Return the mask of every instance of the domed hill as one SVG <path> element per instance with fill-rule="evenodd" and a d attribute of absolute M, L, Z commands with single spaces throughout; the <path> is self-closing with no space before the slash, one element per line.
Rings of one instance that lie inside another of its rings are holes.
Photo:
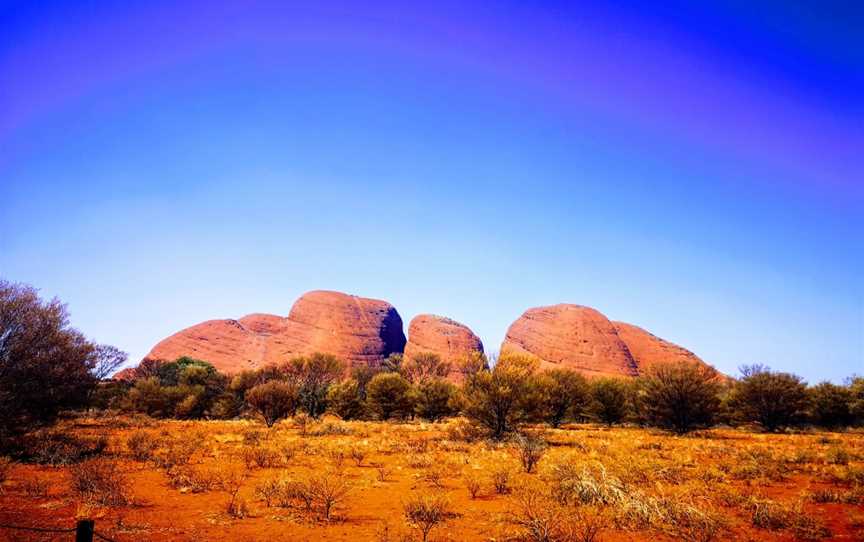
<path fill-rule="evenodd" d="M 402 352 L 406 341 L 402 328 L 402 321 L 396 310 L 389 303 L 330 291 L 313 291 L 305 294 L 296 301 L 287 317 L 263 314 L 252 314 L 237 320 L 210 320 L 183 330 L 159 342 L 144 359 L 173 360 L 182 356 L 189 356 L 210 362 L 220 371 L 230 374 L 285 361 L 291 357 L 319 352 L 333 354 L 353 365 L 378 363 L 393 352 Z"/>
<path fill-rule="evenodd" d="M 562 368 L 574 369 L 591 376 L 637 376 L 638 368 L 626 345 L 619 336 L 613 324 L 601 313 L 591 308 L 572 304 L 561 304 L 529 309 L 509 327 L 500 351 L 528 353 L 540 359 L 541 369 Z"/>
<path fill-rule="evenodd" d="M 501 348 L 502 352 L 509 351 L 531 354 L 540 359 L 541 369 L 548 369 L 557 367 L 577 370 L 588 376 L 637 376 L 653 365 L 687 359 L 704 363 L 701 359 L 685 349 L 657 337 L 638 327 L 623 323 L 613 323 L 601 313 L 591 308 L 572 304 L 560 304 L 552 306 L 533 308 L 528 310 L 509 327 Z"/>
<path fill-rule="evenodd" d="M 421 314 L 412 319 L 409 325 L 408 340 L 404 353 L 406 359 L 420 352 L 431 352 L 440 356 L 443 361 L 453 363 L 470 352 L 483 352 L 483 345 L 480 339 L 466 326 L 449 318 L 428 314 Z M 451 373 L 456 380 L 456 371 Z"/>

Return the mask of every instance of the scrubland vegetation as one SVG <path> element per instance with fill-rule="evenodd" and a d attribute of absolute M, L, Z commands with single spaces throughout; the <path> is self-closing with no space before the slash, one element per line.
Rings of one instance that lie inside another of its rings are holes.
<path fill-rule="evenodd" d="M 864 378 L 808 386 L 799 377 L 758 366 L 743 367 L 739 379 L 729 379 L 702 365 L 674 363 L 660 366 L 637 379 L 589 379 L 568 370 L 538 371 L 536 359 L 506 353 L 490 365 L 481 354 L 468 356 L 453 367 L 433 355 L 392 356 L 379 366 L 349 369 L 334 356 L 315 354 L 228 378 L 202 360 L 183 358 L 170 362 L 144 362 L 127 382 L 103 378 L 124 358 L 115 348 L 94 345 L 68 326 L 62 304 L 42 302 L 27 288 L 0 282 L 0 404 L 3 408 L 0 460 L 0 524 L 67 526 L 77 517 L 93 517 L 114 540 L 165 539 L 322 540 L 507 540 L 560 542 L 603 540 L 799 540 L 861 537 L 864 532 Z M 41 535 L 19 531 L 15 539 L 40 539 Z"/>

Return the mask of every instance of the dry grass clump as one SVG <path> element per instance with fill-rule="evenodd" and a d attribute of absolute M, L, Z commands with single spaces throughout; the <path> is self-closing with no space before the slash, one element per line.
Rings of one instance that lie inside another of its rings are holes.
<path fill-rule="evenodd" d="M 529 474 L 533 472 L 536 466 L 545 453 L 547 446 L 546 442 L 537 436 L 527 435 L 517 435 L 514 440 L 522 467 L 524 472 Z"/>
<path fill-rule="evenodd" d="M 423 542 L 427 542 L 430 532 L 437 526 L 458 515 L 452 511 L 449 500 L 441 493 L 421 493 L 411 496 L 403 505 L 404 516 L 409 525 L 420 531 Z"/>
<path fill-rule="evenodd" d="M 148 461 L 153 457 L 154 453 L 159 447 L 159 440 L 152 432 L 144 430 L 136 430 L 126 438 L 126 446 L 133 458 L 138 461 Z"/>
<path fill-rule="evenodd" d="M 74 464 L 88 458 L 102 454 L 108 446 L 108 439 L 103 435 L 92 435 L 79 436 L 64 432 L 60 428 L 40 430 L 29 434 L 24 438 L 22 456 L 26 459 L 36 463 L 54 466 L 62 466 Z"/>
<path fill-rule="evenodd" d="M 33 478 L 28 478 L 21 481 L 21 488 L 25 495 L 30 498 L 45 498 L 49 496 L 50 481 L 43 478 L 35 477 Z"/>
<path fill-rule="evenodd" d="M 260 468 L 272 468 L 280 466 L 285 453 L 263 445 L 254 445 L 243 447 L 241 451 L 241 456 L 247 469 Z"/>
<path fill-rule="evenodd" d="M 478 496 L 482 487 L 482 483 L 481 478 L 474 473 L 469 471 L 463 474 L 463 480 L 465 484 L 471 499 L 476 499 Z"/>
<path fill-rule="evenodd" d="M 125 472 L 121 470 L 116 462 L 102 459 L 97 459 L 80 463 L 72 467 L 71 471 L 72 479 L 72 489 L 83 499 L 88 502 L 106 506 L 120 506 L 130 504 L 132 500 L 128 479 Z"/>
<path fill-rule="evenodd" d="M 562 505 L 544 494 L 541 487 L 534 486 L 521 488 L 515 494 L 504 520 L 510 528 L 509 538 L 529 542 L 593 542 L 597 540 L 601 532 L 609 526 L 608 516 L 599 508 L 587 506 L 573 508 Z"/>
<path fill-rule="evenodd" d="M 311 474 L 297 478 L 285 476 L 267 478 L 256 487 L 255 493 L 268 507 L 275 506 L 286 508 L 291 508 L 301 511 L 309 517 L 317 517 L 327 521 L 333 519 L 335 510 L 345 499 L 351 490 L 351 486 L 344 474 L 338 471 L 329 471 L 319 474 Z"/>
<path fill-rule="evenodd" d="M 500 466 L 491 473 L 492 483 L 496 493 L 500 495 L 508 494 L 511 489 L 510 487 L 511 471 L 507 466 Z"/>

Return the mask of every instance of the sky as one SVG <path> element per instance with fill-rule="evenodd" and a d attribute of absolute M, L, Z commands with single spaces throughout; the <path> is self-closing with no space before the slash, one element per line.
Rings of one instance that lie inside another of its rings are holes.
<path fill-rule="evenodd" d="M 494 2 L 125 2 L 0 0 L 0 278 L 31 284 L 68 304 L 73 324 L 91 338 L 126 350 L 135 364 L 158 340 L 200 321 L 263 312 L 287 315 L 294 300 L 307 290 L 328 289 L 390 301 L 406 323 L 420 312 L 446 315 L 470 326 L 494 353 L 510 324 L 528 307 L 566 302 L 587 305 L 684 346 L 730 375 L 742 364 L 760 363 L 819 382 L 864 373 L 864 5 L 855 1 L 579 2 L 498 1 Z"/>

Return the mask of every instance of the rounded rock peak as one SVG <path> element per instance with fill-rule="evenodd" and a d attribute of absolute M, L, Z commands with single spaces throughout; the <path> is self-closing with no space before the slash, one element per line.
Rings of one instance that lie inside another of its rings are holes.
<path fill-rule="evenodd" d="M 638 368 L 626 345 L 620 338 L 614 325 L 605 315 L 590 307 L 573 304 L 558 304 L 527 309 L 509 328 L 501 348 L 502 352 L 526 353 L 541 359 L 541 369 L 566 368 L 576 370 L 590 376 L 637 376 Z"/>

